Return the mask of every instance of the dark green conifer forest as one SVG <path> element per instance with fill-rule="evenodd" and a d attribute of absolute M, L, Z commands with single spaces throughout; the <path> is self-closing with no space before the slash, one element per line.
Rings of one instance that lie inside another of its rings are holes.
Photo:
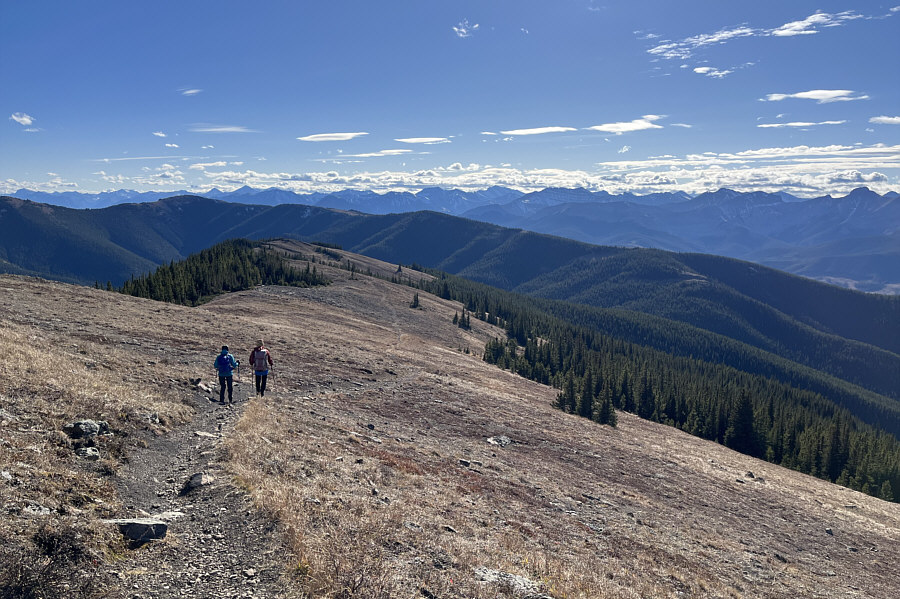
<path fill-rule="evenodd" d="M 750 455 L 894 502 L 900 479 L 900 443 L 893 432 L 900 421 L 900 407 L 897 402 L 822 373 L 684 325 L 682 330 L 665 330 L 673 323 L 643 315 L 537 300 L 434 271 L 438 278 L 418 286 L 439 296 L 463 302 L 464 310 L 484 321 L 505 328 L 508 337 L 487 342 L 482 359 L 525 377 L 559 389 L 555 406 L 564 411 L 615 427 L 617 409 L 674 427 Z M 610 322 L 609 327 L 579 324 Z"/>
<path fill-rule="evenodd" d="M 119 290 L 124 294 L 173 303 L 195 306 L 219 294 L 247 289 L 260 285 L 311 286 L 329 284 L 328 280 L 317 273 L 315 266 L 307 261 L 305 270 L 299 270 L 289 265 L 284 256 L 262 247 L 262 243 L 239 239 L 222 242 L 180 261 L 161 266 L 154 271 L 137 278 L 131 277 Z"/>

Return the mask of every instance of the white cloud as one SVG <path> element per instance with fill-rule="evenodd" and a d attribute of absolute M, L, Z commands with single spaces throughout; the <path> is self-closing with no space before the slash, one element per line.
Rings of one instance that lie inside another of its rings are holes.
<path fill-rule="evenodd" d="M 299 137 L 296 139 L 303 141 L 317 142 L 332 141 L 346 141 L 369 134 L 366 132 L 347 132 L 345 133 L 327 133 L 315 134 Z"/>
<path fill-rule="evenodd" d="M 818 104 L 842 101 L 851 101 L 868 99 L 869 95 L 854 95 L 858 93 L 852 90 L 810 90 L 808 91 L 790 94 L 776 93 L 767 95 L 762 101 L 781 101 L 787 99 L 809 99 L 816 100 Z"/>
<path fill-rule="evenodd" d="M 797 128 L 804 128 L 821 125 L 837 125 L 846 123 L 846 120 L 840 120 L 838 121 L 806 122 L 771 123 L 763 124 L 758 124 L 757 127 L 762 128 L 782 128 L 786 127 Z"/>
<path fill-rule="evenodd" d="M 617 153 L 622 154 L 629 152 L 632 149 L 631 146 L 625 145 L 617 151 Z"/>
<path fill-rule="evenodd" d="M 689 124 L 681 123 L 673 123 L 669 126 L 675 127 L 686 128 L 692 128 L 693 126 Z"/>
<path fill-rule="evenodd" d="M 570 127 L 549 126 L 549 127 L 530 128 L 501 131 L 503 135 L 521 136 L 526 135 L 534 135 L 550 133 L 557 133 L 575 131 L 578 129 Z"/>
<path fill-rule="evenodd" d="M 456 35 L 461 38 L 467 38 L 471 36 L 474 32 L 478 30 L 479 26 L 477 23 L 473 25 L 469 23 L 468 19 L 465 19 L 457 25 L 452 28 Z"/>
<path fill-rule="evenodd" d="M 167 136 L 164 132 L 158 131 L 154 132 L 153 131 L 152 135 L 163 138 L 167 137 Z"/>
<path fill-rule="evenodd" d="M 754 37 L 781 37 L 814 34 L 818 32 L 820 28 L 826 28 L 842 26 L 848 22 L 855 20 L 872 18 L 850 11 L 845 11 L 836 14 L 817 12 L 804 19 L 790 22 L 773 29 L 757 28 L 745 25 L 721 29 L 713 33 L 695 35 L 677 41 L 666 40 L 646 51 L 652 55 L 665 59 L 685 60 L 693 56 L 696 51 L 707 46 L 723 44 L 739 38 Z"/>
<path fill-rule="evenodd" d="M 840 26 L 849 21 L 864 18 L 864 16 L 849 10 L 844 12 L 833 14 L 822 12 L 817 12 L 803 20 L 790 22 L 769 31 L 768 34 L 773 36 L 780 37 L 812 34 L 819 33 L 817 28 L 826 27 L 833 27 Z"/>
<path fill-rule="evenodd" d="M 627 122 L 617 122 L 591 126 L 587 129 L 610 133 L 614 133 L 618 135 L 623 133 L 649 129 L 658 129 L 663 127 L 654 123 L 653 121 L 659 120 L 665 117 L 658 115 L 644 115 L 643 117 Z"/>
<path fill-rule="evenodd" d="M 426 144 L 428 145 L 446 143 L 450 143 L 450 139 L 443 137 L 421 137 L 419 138 L 398 138 L 394 140 L 398 142 L 412 144 Z"/>
<path fill-rule="evenodd" d="M 211 145 L 205 145 L 201 146 L 201 149 L 214 149 L 215 146 Z"/>
<path fill-rule="evenodd" d="M 480 134 L 482 135 L 493 136 L 497 136 L 498 134 L 499 133 L 488 131 L 481 131 Z"/>
<path fill-rule="evenodd" d="M 394 156 L 405 154 L 413 152 L 413 150 L 407 149 L 387 149 L 376 152 L 346 155 L 349 157 L 362 158 Z"/>
<path fill-rule="evenodd" d="M 734 72 L 733 70 L 721 70 L 711 67 L 705 66 L 703 67 L 697 67 L 693 69 L 694 72 L 700 74 L 710 77 L 717 78 L 723 78 L 728 75 Z"/>
<path fill-rule="evenodd" d="M 677 59 L 684 60 L 691 57 L 696 49 L 706 46 L 724 43 L 732 39 L 757 35 L 760 30 L 744 26 L 728 29 L 723 29 L 711 34 L 703 34 L 692 36 L 680 41 L 665 41 L 647 51 L 651 54 L 666 59 Z"/>
<path fill-rule="evenodd" d="M 201 163 L 196 163 L 188 167 L 189 169 L 194 170 L 204 170 L 211 167 L 224 167 L 228 164 L 224 161 L 215 161 L 217 162 Z"/>
<path fill-rule="evenodd" d="M 187 89 L 180 89 L 181 94 L 185 96 L 194 96 L 202 92 L 204 90 L 194 88 L 191 88 Z"/>
<path fill-rule="evenodd" d="M 887 116 L 877 116 L 869 119 L 869 123 L 880 124 L 885 124 L 900 125 L 900 116 L 895 116 L 891 117 Z"/>
<path fill-rule="evenodd" d="M 201 124 L 197 124 L 191 127 L 190 132 L 209 133 L 245 133 L 256 132 L 256 131 L 243 126 L 215 125 Z"/>
<path fill-rule="evenodd" d="M 32 125 L 35 119 L 31 116 L 25 113 L 21 112 L 17 112 L 12 114 L 9 118 L 14 121 L 24 126 L 28 126 Z"/>
<path fill-rule="evenodd" d="M 179 145 L 177 144 L 171 143 L 167 143 L 166 142 L 165 147 L 170 148 L 179 148 Z"/>

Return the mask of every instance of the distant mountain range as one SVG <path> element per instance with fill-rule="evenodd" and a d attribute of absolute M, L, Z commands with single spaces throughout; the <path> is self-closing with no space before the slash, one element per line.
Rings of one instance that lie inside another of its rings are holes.
<path fill-rule="evenodd" d="M 415 193 L 342 190 L 334 193 L 299 194 L 275 188 L 261 190 L 245 187 L 227 193 L 213 188 L 202 197 L 249 205 L 270 206 L 297 204 L 383 215 L 428 210 L 505 226 L 550 234 L 600 245 L 654 248 L 672 251 L 706 253 L 743 259 L 853 289 L 895 294 L 900 293 L 900 201 L 896 192 L 881 195 L 861 187 L 845 196 L 800 199 L 785 193 L 740 192 L 724 189 L 692 197 L 683 192 L 659 193 L 642 196 L 573 189 L 550 188 L 528 194 L 501 186 L 470 192 L 453 189 L 427 188 Z M 102 208 L 125 203 L 142 203 L 188 193 L 184 192 L 138 192 L 123 190 L 92 194 L 73 192 L 44 193 L 21 189 L 14 197 L 70 208 Z"/>

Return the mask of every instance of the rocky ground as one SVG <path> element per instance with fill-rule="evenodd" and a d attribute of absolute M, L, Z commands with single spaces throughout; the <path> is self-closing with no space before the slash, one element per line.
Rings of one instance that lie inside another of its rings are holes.
<path fill-rule="evenodd" d="M 409 308 L 414 290 L 346 270 L 328 269 L 333 285 L 313 289 L 263 288 L 224 296 L 200 308 L 169 306 L 88 289 L 16 277 L 0 277 L 3 337 L 16 340 L 3 350 L 0 463 L 7 534 L 24 538 L 42 520 L 87 521 L 102 528 L 101 519 L 167 515 L 167 537 L 135 547 L 111 544 L 102 567 L 110 596 L 123 597 L 821 597 L 896 597 L 900 591 L 900 507 L 744 456 L 665 427 L 620 414 L 618 429 L 601 427 L 550 408 L 555 392 L 483 363 L 478 356 L 486 339 L 502 333 L 476 321 L 468 332 L 450 323 L 457 306 L 422 293 L 420 309 Z M 249 380 L 244 372 L 232 406 L 221 406 L 189 379 L 213 380 L 211 364 L 219 345 L 227 343 L 242 361 L 261 335 L 278 363 L 267 398 L 248 397 Z M 74 444 L 58 432 L 66 421 L 79 416 L 108 420 L 114 435 L 97 441 L 102 460 L 91 462 L 73 456 Z M 8 375 L 21 358 L 22 344 L 35 345 L 55 366 L 24 377 Z M 372 263 L 361 268 L 390 277 L 396 266 Z M 50 490 L 42 473 L 53 471 L 61 483 Z M 71 390 L 88 376 L 97 388 Z M 74 378 L 56 378 L 61 362 Z M 193 475 L 200 486 L 184 493 Z M 54 393 L 67 401 L 45 402 Z"/>

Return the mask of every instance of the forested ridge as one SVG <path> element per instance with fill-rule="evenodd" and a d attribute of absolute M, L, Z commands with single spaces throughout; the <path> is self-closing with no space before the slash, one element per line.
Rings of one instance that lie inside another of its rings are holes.
<path fill-rule="evenodd" d="M 622 410 L 725 445 L 741 452 L 892 501 L 900 484 L 900 443 L 895 435 L 856 416 L 861 410 L 879 424 L 900 422 L 900 406 L 889 399 L 736 342 L 687 326 L 667 332 L 670 321 L 640 315 L 536 300 L 437 272 L 438 279 L 417 286 L 436 295 L 463 302 L 467 314 L 505 328 L 508 337 L 487 342 L 483 359 L 527 378 L 559 388 L 557 408 L 598 422 L 616 425 L 615 410 Z M 679 344 L 678 334 L 697 336 L 682 346 L 706 347 L 705 355 L 680 355 L 620 338 L 622 331 L 629 329 L 632 338 L 637 330 L 670 346 Z M 723 353 L 733 353 L 738 367 L 712 360 L 721 349 L 717 342 L 728 346 Z"/>
<path fill-rule="evenodd" d="M 119 291 L 126 294 L 155 300 L 194 306 L 222 293 L 248 289 L 258 285 L 314 286 L 327 284 L 329 280 L 318 274 L 315 266 L 307 261 L 305 270 L 299 270 L 291 266 L 281 254 L 263 247 L 261 243 L 239 239 L 226 241 L 211 247 L 180 261 L 161 266 L 151 273 L 126 281 Z"/>

